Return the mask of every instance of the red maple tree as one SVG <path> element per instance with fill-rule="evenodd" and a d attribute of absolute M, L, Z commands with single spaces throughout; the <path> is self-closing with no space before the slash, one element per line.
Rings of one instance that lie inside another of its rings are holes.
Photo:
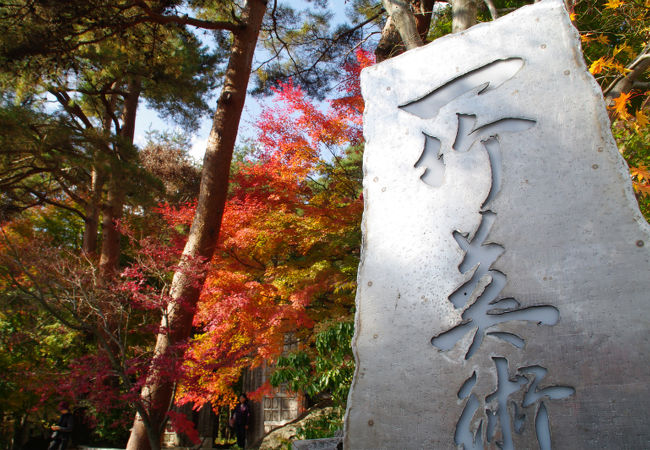
<path fill-rule="evenodd" d="M 219 248 L 211 263 L 194 322 L 197 332 L 186 354 L 185 374 L 176 398 L 179 403 L 192 402 L 197 408 L 209 401 L 215 406 L 232 404 L 237 399 L 233 387 L 245 368 L 254 367 L 265 361 L 272 361 L 281 354 L 287 333 L 305 341 L 322 323 L 349 319 L 353 301 L 360 238 L 359 227 L 362 209 L 360 161 L 362 137 L 361 122 L 363 107 L 358 80 L 361 68 L 373 62 L 368 52 L 357 51 L 357 60 L 346 65 L 347 76 L 341 84 L 341 96 L 322 105 L 307 98 L 303 91 L 290 82 L 280 86 L 258 122 L 260 133 L 256 149 L 236 164 L 231 179 L 231 190 L 223 220 Z M 252 396 L 260 396 L 267 391 L 263 388 Z"/>

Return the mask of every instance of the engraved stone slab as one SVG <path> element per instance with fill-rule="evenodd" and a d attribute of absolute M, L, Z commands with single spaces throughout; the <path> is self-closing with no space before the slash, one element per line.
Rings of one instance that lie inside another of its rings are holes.
<path fill-rule="evenodd" d="M 549 0 L 522 8 L 496 21 L 436 41 L 365 70 L 362 75 L 365 115 L 363 255 L 358 278 L 356 333 L 353 344 L 358 365 L 349 398 L 344 443 L 347 449 L 417 449 L 650 448 L 650 428 L 646 423 L 650 375 L 649 352 L 650 228 L 638 211 L 625 163 L 615 147 L 599 87 L 585 68 L 578 37 L 561 2 Z"/>

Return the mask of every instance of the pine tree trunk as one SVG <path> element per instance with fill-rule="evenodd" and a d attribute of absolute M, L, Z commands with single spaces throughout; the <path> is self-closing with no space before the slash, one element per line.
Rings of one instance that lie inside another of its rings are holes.
<path fill-rule="evenodd" d="M 85 212 L 84 231 L 82 245 L 83 252 L 88 256 L 95 255 L 97 251 L 99 220 L 101 196 L 103 187 L 103 181 L 98 169 L 94 167 L 91 174 L 91 192 Z"/>
<path fill-rule="evenodd" d="M 85 209 L 85 221 L 83 238 L 82 243 L 82 251 L 89 257 L 95 258 L 97 251 L 99 223 L 99 218 L 101 210 L 101 204 L 106 175 L 102 169 L 100 161 L 106 157 L 99 152 L 95 154 L 91 175 L 91 183 L 90 194 Z M 109 142 L 113 123 L 112 118 L 112 113 L 115 107 L 117 100 L 117 95 L 113 94 L 109 98 L 107 102 L 107 110 L 104 116 L 102 130 L 107 142 Z M 116 83 L 112 83 L 110 88 L 115 88 Z"/>
<path fill-rule="evenodd" d="M 414 14 L 417 31 L 423 43 L 426 43 L 426 38 L 431 26 L 433 12 L 434 0 L 420 0 L 414 2 Z"/>
<path fill-rule="evenodd" d="M 179 267 L 174 276 L 170 293 L 172 298 L 161 324 L 161 330 L 168 330 L 158 334 L 153 359 L 168 361 L 182 355 L 173 355 L 175 345 L 186 340 L 190 335 L 193 316 L 205 275 L 195 276 L 196 260 L 208 261 L 212 258 L 217 242 L 228 189 L 228 179 L 233 151 L 252 67 L 252 61 L 261 25 L 266 8 L 266 2 L 262 0 L 248 0 L 242 19 L 246 27 L 235 33 L 223 89 L 217 105 L 203 163 L 200 191 L 196 211 Z M 141 400 L 147 407 L 147 422 L 154 432 L 162 433 L 166 414 L 173 401 L 174 380 L 164 378 L 153 364 L 141 394 Z M 148 442 L 144 421 L 136 418 L 126 450 L 155 450 L 160 442 Z"/>
<path fill-rule="evenodd" d="M 454 33 L 466 30 L 477 23 L 477 0 L 452 0 L 452 32 Z"/>
<path fill-rule="evenodd" d="M 117 270 L 120 253 L 120 234 L 116 226 L 116 221 L 122 218 L 122 213 L 124 198 L 119 181 L 115 179 L 119 177 L 119 167 L 113 165 L 108 189 L 108 193 L 105 205 L 102 209 L 102 241 L 99 265 L 100 280 L 107 281 L 114 275 Z"/>
<path fill-rule="evenodd" d="M 395 25 L 407 50 L 409 50 L 421 46 L 423 43 L 417 28 L 413 11 L 411 10 L 409 0 L 383 0 L 383 4 L 385 9 L 388 13 L 392 21 Z"/>
<path fill-rule="evenodd" d="M 404 52 L 405 51 L 405 47 L 402 41 L 399 33 L 391 17 L 389 17 L 386 22 L 382 31 L 380 39 L 374 53 L 375 55 L 376 62 L 381 62 Z"/>
<path fill-rule="evenodd" d="M 381 62 L 403 52 L 408 49 L 423 45 L 429 30 L 431 23 L 434 0 L 410 0 L 410 4 L 405 1 L 384 0 L 384 4 L 389 12 L 389 17 L 382 31 L 381 37 L 375 50 L 376 61 Z M 405 35 L 408 41 L 403 40 Z"/>
<path fill-rule="evenodd" d="M 136 117 L 141 87 L 140 81 L 134 79 L 129 81 L 128 90 L 122 110 L 122 127 L 120 131 L 120 142 L 118 142 L 118 152 L 121 146 L 130 148 L 122 150 L 116 159 L 111 165 L 110 179 L 108 183 L 108 194 L 103 211 L 102 244 L 99 266 L 100 279 L 104 281 L 109 280 L 117 271 L 120 253 L 120 233 L 116 226 L 116 222 L 122 217 L 125 196 L 124 187 L 124 173 L 122 166 L 130 153 L 134 138 Z"/>

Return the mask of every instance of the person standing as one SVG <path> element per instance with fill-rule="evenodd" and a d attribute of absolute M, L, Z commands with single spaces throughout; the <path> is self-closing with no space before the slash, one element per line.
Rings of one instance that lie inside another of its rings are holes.
<path fill-rule="evenodd" d="M 60 411 L 61 415 L 57 423 L 50 428 L 53 430 L 52 441 L 47 450 L 64 450 L 67 448 L 72 430 L 74 425 L 73 415 L 69 410 L 69 404 L 63 400 L 59 404 L 57 409 Z"/>
<path fill-rule="evenodd" d="M 246 434 L 250 417 L 250 408 L 248 404 L 248 400 L 246 394 L 241 394 L 239 398 L 239 403 L 233 412 L 234 426 L 237 439 L 237 444 L 241 449 L 245 449 L 245 444 Z"/>

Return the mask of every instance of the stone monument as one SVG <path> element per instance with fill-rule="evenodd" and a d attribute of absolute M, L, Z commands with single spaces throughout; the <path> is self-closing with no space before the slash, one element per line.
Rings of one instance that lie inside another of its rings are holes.
<path fill-rule="evenodd" d="M 356 333 L 353 343 L 357 366 L 346 413 L 344 446 L 348 449 L 631 449 L 650 448 L 650 430 L 647 419 L 650 378 L 650 229 L 638 210 L 626 165 L 614 144 L 600 89 L 583 62 L 578 36 L 561 1 L 547 0 L 518 10 L 502 18 L 441 39 L 364 70 L 361 83 L 366 104 L 365 125 L 363 250 L 358 279 Z"/>

